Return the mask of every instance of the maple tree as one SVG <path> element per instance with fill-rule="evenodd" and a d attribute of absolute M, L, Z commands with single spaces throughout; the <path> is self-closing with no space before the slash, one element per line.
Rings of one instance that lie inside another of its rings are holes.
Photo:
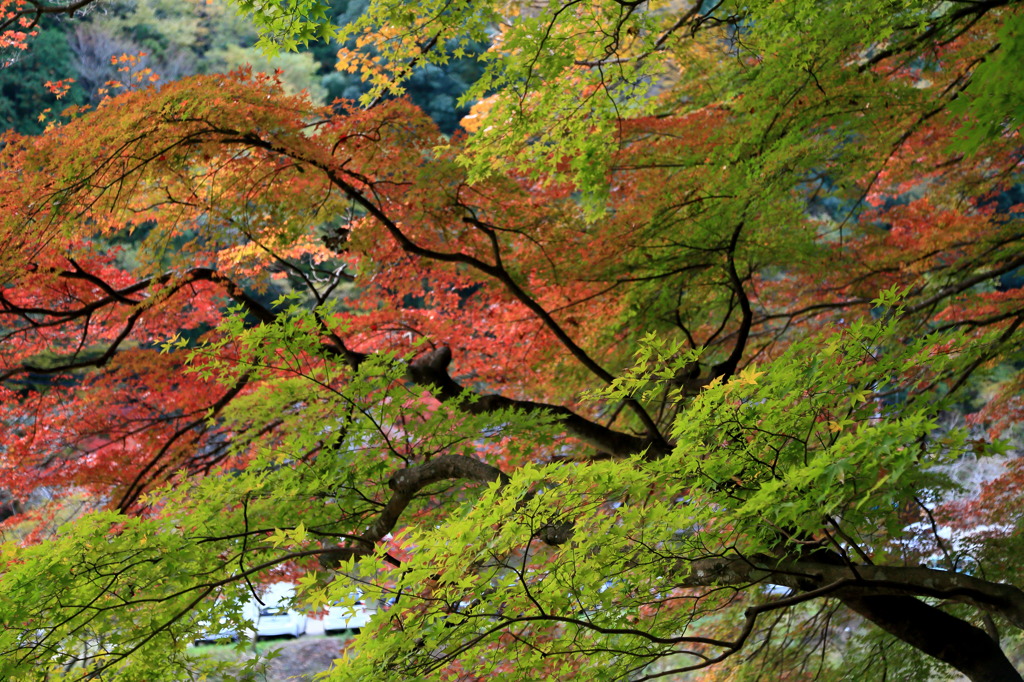
<path fill-rule="evenodd" d="M 1021 680 L 1000 641 L 1024 626 L 1019 555 L 1020 466 L 1012 465 L 975 500 L 957 500 L 949 468 L 965 454 L 994 455 L 1000 448 L 941 421 L 983 394 L 970 419 L 1000 434 L 1020 417 L 1021 236 L 1019 94 L 1004 72 L 1017 50 L 1021 15 L 1016 3 L 675 3 L 417 4 L 377 1 L 349 28 L 332 27 L 315 2 L 270 7 L 240 2 L 283 47 L 336 33 L 377 47 L 373 60 L 343 50 L 340 66 L 364 70 L 371 87 L 364 102 L 321 107 L 248 70 L 151 86 L 135 77 L 93 109 L 72 106 L 39 137 L 7 133 L 0 156 L 0 404 L 2 485 L 16 498 L 3 543 L 0 668 L 9 678 L 175 679 L 212 663 L 189 656 L 185 646 L 214 612 L 239 622 L 252 583 L 273 570 L 295 576 L 310 606 L 350 597 L 353 582 L 370 598 L 393 600 L 328 679 L 565 678 L 584 669 L 596 679 L 652 679 L 696 670 L 710 677 L 927 679 L 952 667 L 973 680 Z M 467 137 L 446 138 L 420 110 L 395 95 L 416 67 L 454 59 L 493 33 Z M 954 519 L 968 540 L 949 540 Z"/>

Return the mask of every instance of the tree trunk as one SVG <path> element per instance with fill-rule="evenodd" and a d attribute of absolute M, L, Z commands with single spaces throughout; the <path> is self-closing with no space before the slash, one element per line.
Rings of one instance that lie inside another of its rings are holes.
<path fill-rule="evenodd" d="M 1022 677 L 1007 658 L 998 643 L 980 629 L 916 598 L 897 596 L 841 596 L 841 600 L 847 607 L 899 639 L 955 668 L 974 682 L 1022 682 Z"/>

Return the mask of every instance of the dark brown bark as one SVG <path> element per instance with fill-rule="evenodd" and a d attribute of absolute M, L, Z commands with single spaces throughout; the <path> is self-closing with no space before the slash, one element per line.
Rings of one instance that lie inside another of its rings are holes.
<path fill-rule="evenodd" d="M 417 494 L 429 485 L 443 481 L 465 480 L 486 483 L 498 480 L 504 485 L 508 483 L 508 476 L 495 467 L 483 461 L 460 455 L 441 455 L 424 464 L 398 470 L 387 483 L 393 492 L 379 515 L 370 524 L 361 536 L 347 538 L 355 543 L 348 546 L 323 552 L 319 558 L 320 564 L 329 569 L 337 568 L 341 562 L 355 556 L 363 556 L 373 551 L 374 546 L 393 530 L 401 516 Z"/>
<path fill-rule="evenodd" d="M 592 446 L 602 453 L 612 457 L 626 457 L 645 451 L 652 457 L 663 456 L 669 452 L 668 446 L 662 441 L 657 441 L 610 429 L 583 417 L 563 406 L 509 398 L 498 394 L 481 394 L 477 399 L 463 403 L 460 409 L 473 414 L 481 414 L 504 409 L 514 408 L 533 413 L 545 413 L 554 416 L 569 434 Z M 449 375 L 448 368 L 453 358 L 450 349 L 443 346 L 419 356 L 408 365 L 408 377 L 417 384 L 434 388 L 440 401 L 448 401 L 469 395 L 465 388 Z"/>
<path fill-rule="evenodd" d="M 930 597 L 958 602 L 981 611 L 984 616 L 999 615 L 1018 627 L 1024 627 L 1024 592 L 1013 586 L 989 581 L 963 574 L 920 567 L 861 565 L 842 565 L 810 561 L 781 562 L 765 557 L 712 557 L 687 563 L 688 574 L 681 583 L 690 587 L 765 582 L 791 587 L 797 594 L 772 603 L 769 607 L 794 599 L 800 600 L 814 593 L 816 597 L 832 597 L 894 637 L 955 668 L 974 682 L 1022 682 L 1022 676 L 1009 661 L 996 640 L 982 629 L 923 601 L 917 597 Z"/>
<path fill-rule="evenodd" d="M 831 596 L 928 597 L 958 602 L 1004 618 L 1018 628 L 1024 629 L 1024 591 L 1012 585 L 993 582 L 965 574 L 923 567 L 828 563 L 810 560 L 784 562 L 768 557 L 731 557 L 711 557 L 686 562 L 687 575 L 680 583 L 687 586 L 702 586 L 764 582 L 785 586 L 800 591 L 818 590 L 827 586 L 832 586 Z"/>
<path fill-rule="evenodd" d="M 885 631 L 925 653 L 954 667 L 973 682 L 1022 682 L 1022 676 L 1009 661 L 998 644 L 981 629 L 913 597 L 883 596 L 841 597 L 843 604 Z"/>

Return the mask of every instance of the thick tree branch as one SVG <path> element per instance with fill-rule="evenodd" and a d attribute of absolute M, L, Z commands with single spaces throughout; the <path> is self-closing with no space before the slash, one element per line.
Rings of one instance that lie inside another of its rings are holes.
<path fill-rule="evenodd" d="M 613 430 L 585 418 L 563 406 L 513 399 L 497 394 L 485 394 L 474 400 L 463 401 L 459 408 L 471 414 L 482 414 L 508 408 L 516 408 L 532 413 L 543 412 L 556 417 L 569 434 L 613 457 L 625 457 L 646 451 L 650 458 L 663 456 L 670 450 L 667 444 Z M 423 354 L 410 363 L 408 369 L 409 377 L 416 383 L 434 388 L 440 401 L 448 401 L 464 397 L 470 393 L 449 375 L 448 367 L 452 359 L 451 351 L 445 346 Z"/>
<path fill-rule="evenodd" d="M 974 682 L 1021 682 L 1022 677 L 1003 653 L 998 643 L 981 629 L 936 607 L 912 597 L 890 596 L 841 597 L 843 604 L 890 634 L 925 653 L 954 667 Z"/>
<path fill-rule="evenodd" d="M 732 351 L 727 359 L 713 367 L 711 374 L 712 378 L 721 376 L 726 380 L 735 372 L 746 349 L 746 345 L 753 325 L 753 312 L 750 300 L 736 266 L 735 257 L 740 235 L 745 224 L 741 221 L 733 231 L 727 253 L 727 260 L 730 284 L 739 304 L 741 312 L 740 325 L 736 332 L 735 342 Z"/>
<path fill-rule="evenodd" d="M 920 567 L 893 567 L 870 565 L 837 565 L 806 561 L 780 563 L 769 558 L 759 559 L 734 556 L 709 558 L 688 562 L 689 573 L 679 585 L 692 587 L 763 582 L 791 587 L 798 593 L 781 601 L 811 595 L 836 598 L 847 607 L 890 634 L 957 669 L 974 682 L 1021 682 L 1022 677 L 1003 653 L 998 643 L 983 630 L 918 598 L 929 597 L 959 602 L 982 609 L 985 617 L 994 614 L 1002 616 L 1019 628 L 1024 628 L 1024 592 L 1014 586 L 987 581 L 963 574 Z"/>
<path fill-rule="evenodd" d="M 335 568 L 343 561 L 354 556 L 364 555 L 372 551 L 374 545 L 394 530 L 401 516 L 417 494 L 430 485 L 443 481 L 466 480 L 483 483 L 498 481 L 503 485 L 508 483 L 509 477 L 497 468 L 483 461 L 460 455 L 440 455 L 423 464 L 398 470 L 389 480 L 388 485 L 393 492 L 380 514 L 355 541 L 357 546 L 350 546 L 328 551 L 321 555 L 320 563 L 327 568 Z"/>
<path fill-rule="evenodd" d="M 704 586 L 761 582 L 781 585 L 802 591 L 813 590 L 830 584 L 835 586 L 834 595 L 841 598 L 862 596 L 866 594 L 882 596 L 933 597 L 964 603 L 1003 617 L 1018 628 L 1024 629 L 1024 592 L 1015 586 L 992 582 L 964 574 L 921 567 L 907 567 L 858 564 L 839 565 L 810 561 L 780 562 L 767 557 L 755 558 L 734 556 L 705 558 L 687 563 L 688 575 L 681 581 L 684 586 Z"/>

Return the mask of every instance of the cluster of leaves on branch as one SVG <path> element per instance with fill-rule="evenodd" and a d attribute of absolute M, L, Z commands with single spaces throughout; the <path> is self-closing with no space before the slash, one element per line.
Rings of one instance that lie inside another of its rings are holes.
<path fill-rule="evenodd" d="M 377 59 L 352 60 L 372 85 L 367 102 L 323 107 L 248 69 L 109 96 L 95 107 L 72 107 L 41 136 L 4 135 L 0 156 L 0 472 L 11 497 L 0 568 L 0 674 L 16 679 L 175 679 L 211 663 L 188 655 L 185 644 L 212 618 L 244 619 L 242 604 L 261 579 L 294 576 L 310 608 L 350 597 L 352 585 L 388 604 L 327 679 L 563 679 L 583 671 L 597 679 L 655 679 L 697 670 L 708 676 L 926 679 L 954 668 L 973 680 L 1019 680 L 1005 634 L 1024 628 L 1020 467 L 1013 464 L 975 498 L 960 501 L 949 469 L 966 456 L 996 455 L 1001 449 L 944 422 L 957 411 L 998 433 L 1020 416 L 1023 231 L 1021 219 L 1018 91 L 995 66 L 1013 58 L 1020 9 L 1016 3 L 576 3 L 403 3 L 378 0 L 340 35 L 375 46 Z M 448 139 L 408 100 L 388 99 L 417 68 L 457 58 L 487 38 L 470 136 Z M 320 2 L 245 4 L 284 46 L 337 34 Z"/>

